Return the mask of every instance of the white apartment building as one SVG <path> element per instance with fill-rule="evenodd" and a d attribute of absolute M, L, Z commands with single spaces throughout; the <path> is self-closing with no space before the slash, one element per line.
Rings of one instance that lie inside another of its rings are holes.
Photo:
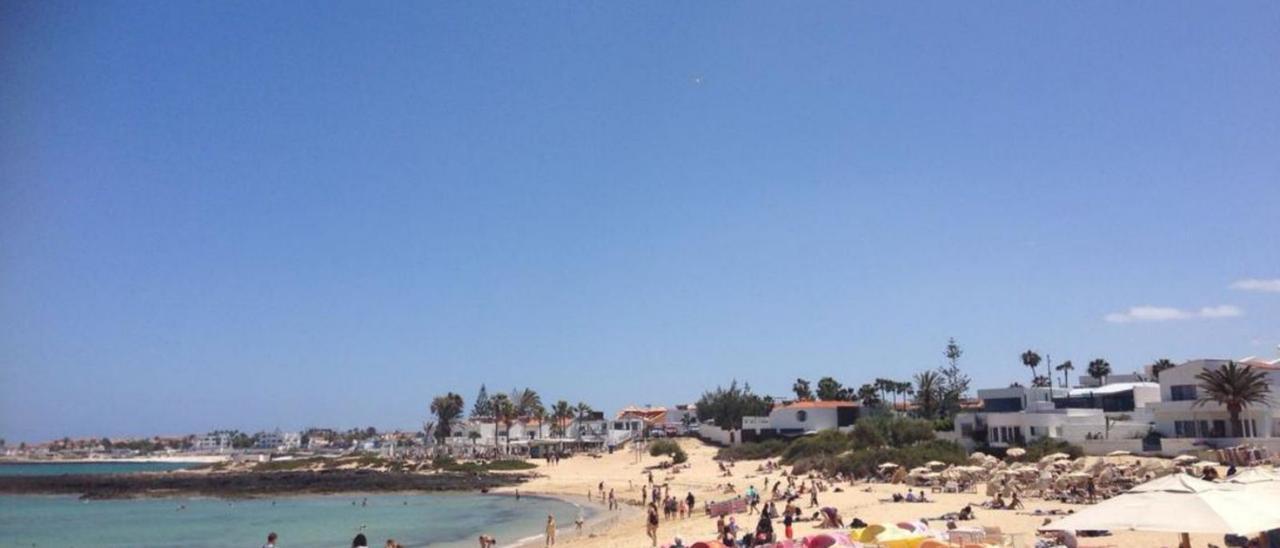
<path fill-rule="evenodd" d="M 274 451 L 290 451 L 301 447 L 301 434 L 297 432 L 285 432 L 278 429 L 270 432 L 260 432 L 257 434 L 254 449 Z"/>
<path fill-rule="evenodd" d="M 1005 388 L 978 390 L 978 396 L 984 406 L 979 410 L 962 412 L 955 417 L 955 432 L 962 442 L 970 447 L 985 444 L 995 447 L 1004 447 L 1027 444 L 1041 438 L 1055 438 L 1078 444 L 1091 440 L 1132 439 L 1144 437 L 1151 428 L 1152 418 L 1149 405 L 1159 401 L 1160 391 L 1156 382 L 1123 382 L 1076 389 L 1016 386 Z"/>
<path fill-rule="evenodd" d="M 208 433 L 196 439 L 192 449 L 198 452 L 211 452 L 218 453 L 227 452 L 232 449 L 232 440 L 234 431 L 220 430 Z"/>
<path fill-rule="evenodd" d="M 1248 440 L 1240 440 L 1234 435 L 1228 412 L 1224 406 L 1214 403 L 1197 404 L 1197 400 L 1203 395 L 1196 376 L 1204 371 L 1221 367 L 1230 361 L 1225 359 L 1195 359 L 1159 373 L 1159 382 L 1162 401 L 1152 407 L 1156 427 L 1169 443 L 1175 440 L 1190 440 L 1193 445 L 1223 447 L 1235 445 Z M 1251 405 L 1241 413 L 1241 438 L 1280 438 L 1280 401 L 1272 401 L 1270 405 Z M 1272 387 L 1273 398 L 1280 398 L 1280 360 L 1265 361 L 1251 356 L 1235 362 L 1267 372 L 1267 378 Z"/>

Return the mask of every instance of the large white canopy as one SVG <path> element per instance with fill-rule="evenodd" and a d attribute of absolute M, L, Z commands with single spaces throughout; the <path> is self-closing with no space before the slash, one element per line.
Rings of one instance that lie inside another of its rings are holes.
<path fill-rule="evenodd" d="M 1177 533 L 1234 534 L 1250 535 L 1280 527 L 1280 492 L 1249 490 L 1241 485 L 1211 483 L 1181 473 L 1160 478 L 1138 486 L 1126 493 L 1102 502 L 1048 525 L 1044 529 L 1073 531 L 1086 530 L 1124 530 Z"/>

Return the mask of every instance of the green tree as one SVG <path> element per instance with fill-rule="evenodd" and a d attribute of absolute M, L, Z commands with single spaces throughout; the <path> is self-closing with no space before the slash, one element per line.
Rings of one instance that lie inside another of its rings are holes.
<path fill-rule="evenodd" d="M 718 386 L 715 390 L 705 392 L 697 403 L 697 412 L 699 420 L 710 420 L 717 426 L 724 429 L 741 429 L 743 416 L 761 416 L 767 414 L 772 403 L 770 399 L 753 393 L 748 384 L 739 385 L 734 379 L 727 389 Z"/>
<path fill-rule="evenodd" d="M 1041 362 L 1041 356 L 1033 350 L 1028 350 L 1021 354 L 1021 358 L 1023 365 L 1030 368 L 1032 372 L 1032 377 L 1033 387 L 1036 377 L 1036 368 Z"/>
<path fill-rule="evenodd" d="M 1055 370 L 1062 372 L 1063 378 L 1063 387 L 1070 389 L 1070 384 L 1068 376 L 1070 371 L 1074 370 L 1074 366 L 1070 360 L 1067 360 L 1055 367 Z"/>
<path fill-rule="evenodd" d="M 869 383 L 861 385 L 857 391 L 857 397 L 865 407 L 879 407 L 883 402 L 881 398 L 879 389 L 873 384 Z"/>
<path fill-rule="evenodd" d="M 523 417 L 532 417 L 534 409 L 542 406 L 541 397 L 537 392 L 529 388 L 525 388 L 524 390 L 516 392 L 516 396 L 512 399 L 516 406 L 517 415 Z"/>
<path fill-rule="evenodd" d="M 954 338 L 950 338 L 943 354 L 948 363 L 938 370 L 941 376 L 941 403 L 943 417 L 953 417 L 960 411 L 961 403 L 967 395 L 971 381 L 969 377 L 962 372 L 958 364 L 959 360 L 963 356 L 963 351 Z"/>
<path fill-rule="evenodd" d="M 1101 358 L 1098 358 L 1091 361 L 1087 367 L 1087 372 L 1092 378 L 1096 379 L 1101 383 L 1105 382 L 1105 378 L 1112 373 L 1110 364 L 1105 360 Z"/>
<path fill-rule="evenodd" d="M 1197 399 L 1195 406 L 1202 406 L 1210 402 L 1225 406 L 1229 415 L 1233 437 L 1243 437 L 1243 426 L 1240 420 L 1240 413 L 1251 405 L 1269 405 L 1271 389 L 1265 371 L 1254 370 L 1251 366 L 1240 367 L 1232 361 L 1216 369 L 1207 369 L 1196 375 L 1202 395 Z"/>
<path fill-rule="evenodd" d="M 796 396 L 797 400 L 805 401 L 806 400 L 814 400 L 814 395 L 811 389 L 809 381 L 798 377 L 793 385 L 792 389 Z"/>
<path fill-rule="evenodd" d="M 437 417 L 435 432 L 436 438 L 440 443 L 444 443 L 450 435 L 453 422 L 462 415 L 464 407 L 463 397 L 455 393 L 449 392 L 444 395 L 435 397 L 430 404 L 430 411 Z"/>
<path fill-rule="evenodd" d="M 819 380 L 817 387 L 817 399 L 824 401 L 842 401 L 848 399 L 848 393 L 838 381 L 831 377 L 824 377 Z"/>
<path fill-rule="evenodd" d="M 930 370 L 915 374 L 915 402 L 920 416 L 931 419 L 940 417 L 942 413 L 942 404 L 945 394 L 944 379 L 940 373 Z"/>
<path fill-rule="evenodd" d="M 559 432 L 559 436 L 563 437 L 567 435 L 565 426 L 567 422 L 575 417 L 575 408 L 565 400 L 559 400 L 553 406 L 551 411 L 555 429 Z"/>
<path fill-rule="evenodd" d="M 493 418 L 492 399 L 488 396 L 486 386 L 482 384 L 477 395 L 470 414 L 472 418 Z"/>
<path fill-rule="evenodd" d="M 1158 381 L 1160 373 L 1176 366 L 1176 364 L 1167 358 L 1163 358 L 1155 361 L 1151 366 L 1152 376 Z"/>
<path fill-rule="evenodd" d="M 584 402 L 579 402 L 576 407 L 579 418 L 587 419 L 591 413 L 592 414 L 594 410 L 591 406 Z"/>
<path fill-rule="evenodd" d="M 666 439 L 660 439 L 649 444 L 649 454 L 654 457 L 667 455 L 671 456 L 673 464 L 680 464 L 687 461 L 687 455 L 683 449 L 674 440 Z"/>
<path fill-rule="evenodd" d="M 491 398 L 492 417 L 495 422 L 495 426 L 499 425 L 503 426 L 506 439 L 507 452 L 510 453 L 510 430 L 514 422 L 518 417 L 515 404 L 507 394 L 499 393 Z"/>

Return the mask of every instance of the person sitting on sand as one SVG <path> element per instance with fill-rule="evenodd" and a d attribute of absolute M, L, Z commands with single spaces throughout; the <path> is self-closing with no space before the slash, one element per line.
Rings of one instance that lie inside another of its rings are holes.
<path fill-rule="evenodd" d="M 1019 498 L 1016 490 L 1012 495 L 1012 497 L 1007 507 L 1009 509 L 1013 510 L 1025 508 L 1023 504 Z"/>
<path fill-rule="evenodd" d="M 997 494 L 994 500 L 990 502 L 990 509 L 1005 509 L 1006 505 L 1002 494 L 998 493 Z"/>
<path fill-rule="evenodd" d="M 909 489 L 907 493 L 904 498 L 905 498 L 905 502 L 912 503 L 917 501 L 913 490 Z"/>
<path fill-rule="evenodd" d="M 971 505 L 967 504 L 959 513 L 958 518 L 961 521 L 968 521 L 974 519 L 974 513 Z"/>
<path fill-rule="evenodd" d="M 926 498 L 926 493 L 922 490 L 919 494 L 917 501 L 918 502 L 922 503 L 929 502 Z"/>
<path fill-rule="evenodd" d="M 844 528 L 844 522 L 837 509 L 833 507 L 823 507 L 819 512 L 815 513 L 814 518 L 822 520 L 817 528 Z"/>

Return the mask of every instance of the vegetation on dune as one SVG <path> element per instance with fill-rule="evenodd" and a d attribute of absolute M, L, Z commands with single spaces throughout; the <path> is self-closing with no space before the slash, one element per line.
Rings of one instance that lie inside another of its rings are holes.
<path fill-rule="evenodd" d="M 789 445 L 787 441 L 776 439 L 760 442 L 746 443 L 722 448 L 718 450 L 716 458 L 723 460 L 759 460 L 780 457 Z"/>
<path fill-rule="evenodd" d="M 1025 446 L 1026 453 L 1019 459 L 1028 462 L 1038 461 L 1044 457 L 1054 453 L 1064 453 L 1070 455 L 1074 459 L 1084 456 L 1084 452 L 1081 447 L 1060 439 L 1050 438 L 1040 438 Z M 1005 449 L 985 448 L 981 452 L 996 455 L 1002 455 Z"/>
<path fill-rule="evenodd" d="M 661 456 L 671 456 L 673 464 L 680 464 L 685 462 L 689 459 L 686 453 L 680 445 L 673 440 L 665 439 L 654 441 L 649 444 L 649 454 L 656 457 Z"/>

